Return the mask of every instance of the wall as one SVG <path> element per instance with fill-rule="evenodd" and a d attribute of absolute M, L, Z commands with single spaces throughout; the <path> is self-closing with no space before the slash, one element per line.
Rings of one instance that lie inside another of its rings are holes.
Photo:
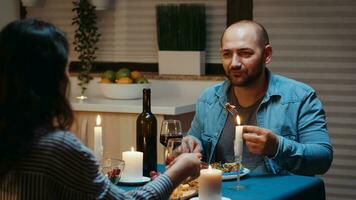
<path fill-rule="evenodd" d="M 14 20 L 19 19 L 19 1 L 9 0 L 1 0 L 0 3 L 0 29 L 2 29 L 5 25 Z"/>
<path fill-rule="evenodd" d="M 254 0 L 254 18 L 263 24 L 269 32 L 271 41 L 275 51 L 269 68 L 273 71 L 304 82 L 315 88 L 324 105 L 326 112 L 329 132 L 334 149 L 334 159 L 330 170 L 322 176 L 325 182 L 327 199 L 350 200 L 356 198 L 356 116 L 356 1 L 352 0 L 272 0 L 268 1 L 262 0 Z"/>
<path fill-rule="evenodd" d="M 101 38 L 98 44 L 97 61 L 125 62 L 152 63 L 157 63 L 157 44 L 155 10 L 155 5 L 163 3 L 200 3 L 206 5 L 206 11 L 207 19 L 206 23 L 207 27 L 206 58 L 208 63 L 220 63 L 219 52 L 219 41 L 220 35 L 226 24 L 226 0 L 133 0 L 116 0 L 114 6 L 107 10 L 97 11 L 98 23 L 98 27 L 101 34 Z M 67 34 L 70 41 L 73 41 L 73 35 L 75 27 L 70 24 L 75 13 L 71 11 L 73 6 L 71 1 L 55 0 L 46 0 L 43 6 L 36 7 L 28 9 L 28 17 L 34 17 L 43 19 L 51 22 L 59 27 Z M 77 55 L 73 50 L 70 56 L 72 60 L 77 60 Z"/>

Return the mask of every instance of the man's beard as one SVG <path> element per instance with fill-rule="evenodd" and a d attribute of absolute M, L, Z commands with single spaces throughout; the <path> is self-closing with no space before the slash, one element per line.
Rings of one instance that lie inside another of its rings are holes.
<path fill-rule="evenodd" d="M 232 86 L 245 87 L 247 87 L 255 84 L 257 80 L 261 77 L 263 72 L 264 72 L 264 66 L 262 60 L 256 65 L 260 67 L 256 68 L 256 71 L 253 71 L 251 75 L 250 73 L 248 76 L 246 69 L 245 71 L 243 65 L 241 69 L 240 69 L 243 74 L 238 77 L 234 77 L 233 73 L 230 71 L 234 69 L 229 69 L 227 75 L 226 75 L 230 82 Z M 246 76 L 247 74 L 247 78 Z"/>

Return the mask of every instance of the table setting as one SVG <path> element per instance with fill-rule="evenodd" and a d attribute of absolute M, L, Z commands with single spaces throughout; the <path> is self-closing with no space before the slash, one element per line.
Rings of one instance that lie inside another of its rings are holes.
<path fill-rule="evenodd" d="M 235 131 L 234 151 L 235 153 L 235 162 L 231 163 L 201 163 L 201 168 L 200 175 L 197 179 L 191 180 L 187 180 L 178 186 L 171 194 L 170 200 L 180 200 L 184 199 L 201 200 L 219 199 L 223 200 L 236 199 L 264 199 L 268 200 L 277 199 L 325 199 L 325 195 L 324 182 L 319 177 L 300 176 L 291 174 L 285 175 L 257 174 L 242 165 L 242 150 L 241 146 L 242 136 L 242 128 L 238 122 Z M 144 152 L 135 151 L 134 147 L 127 151 L 122 152 L 122 159 L 102 157 L 102 150 L 101 141 L 96 143 L 95 154 L 102 158 L 100 167 L 100 171 L 122 190 L 132 190 L 149 182 L 165 171 L 165 167 L 179 155 L 179 149 L 183 135 L 180 126 L 180 121 L 162 122 L 160 142 L 165 146 L 164 151 L 164 164 L 157 164 L 157 171 L 151 171 L 150 177 L 143 176 L 143 156 Z M 101 129 L 96 128 L 96 133 L 101 135 Z"/>

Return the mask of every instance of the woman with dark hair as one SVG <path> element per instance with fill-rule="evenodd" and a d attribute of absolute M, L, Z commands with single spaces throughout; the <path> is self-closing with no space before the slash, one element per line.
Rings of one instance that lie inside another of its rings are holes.
<path fill-rule="evenodd" d="M 73 123 L 73 112 L 67 97 L 69 82 L 67 74 L 68 48 L 68 43 L 63 33 L 51 24 L 42 21 L 29 19 L 10 23 L 0 32 L 0 199 L 126 199 L 130 198 L 149 199 L 167 199 L 172 190 L 183 180 L 189 176 L 195 176 L 199 175 L 200 154 L 182 154 L 166 172 L 153 181 L 138 189 L 127 192 L 120 190 L 98 171 L 99 165 L 91 151 L 87 148 L 71 133 L 67 131 Z"/>

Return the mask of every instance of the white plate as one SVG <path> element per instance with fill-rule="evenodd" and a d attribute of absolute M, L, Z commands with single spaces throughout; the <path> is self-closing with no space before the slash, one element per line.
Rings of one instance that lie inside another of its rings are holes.
<path fill-rule="evenodd" d="M 198 193 L 197 189 L 189 189 L 189 190 L 182 192 L 184 193 L 180 195 L 182 196 L 174 198 L 172 195 L 170 196 L 169 200 L 184 200 L 191 199 L 191 197 L 196 196 Z"/>
<path fill-rule="evenodd" d="M 142 178 L 141 176 L 141 180 L 134 180 L 136 181 L 126 180 L 120 179 L 118 183 L 120 184 L 127 185 L 142 185 L 152 180 L 151 179 L 151 178 L 143 176 Z"/>
<path fill-rule="evenodd" d="M 230 198 L 226 197 L 222 197 L 221 200 L 232 200 Z M 194 197 L 189 200 L 199 200 L 199 197 Z"/>
<path fill-rule="evenodd" d="M 223 173 L 222 176 L 222 180 L 228 180 L 235 179 L 237 178 L 237 174 L 234 174 L 234 172 L 231 172 L 227 173 Z M 250 173 L 250 170 L 247 168 L 243 168 L 241 173 L 239 174 L 241 178 L 242 177 L 246 175 L 246 174 Z"/>

